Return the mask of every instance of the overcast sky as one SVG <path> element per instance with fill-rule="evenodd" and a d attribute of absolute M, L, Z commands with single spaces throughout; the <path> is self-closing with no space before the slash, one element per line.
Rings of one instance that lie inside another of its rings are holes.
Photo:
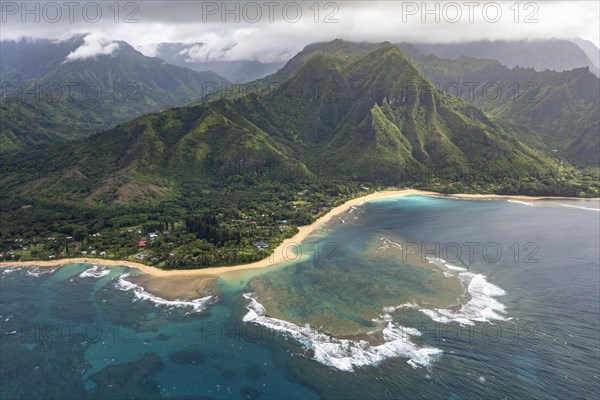
<path fill-rule="evenodd" d="M 600 6 L 598 1 L 523 1 L 514 6 L 515 1 L 449 1 L 429 2 L 423 8 L 423 2 L 399 1 L 360 1 L 314 2 L 242 1 L 238 2 L 208 1 L 122 1 L 115 7 L 115 0 L 90 2 L 74 1 L 69 5 L 64 0 L 35 2 L 27 2 L 26 9 L 21 1 L 2 1 L 1 36 L 3 40 L 24 37 L 63 38 L 74 33 L 92 32 L 84 53 L 110 53 L 112 49 L 110 39 L 125 40 L 148 55 L 153 55 L 153 45 L 160 42 L 202 42 L 207 44 L 193 55 L 199 59 L 255 59 L 263 61 L 280 61 L 287 60 L 309 43 L 340 38 L 355 41 L 382 42 L 448 42 L 501 39 L 538 39 L 580 37 L 599 45 Z"/>

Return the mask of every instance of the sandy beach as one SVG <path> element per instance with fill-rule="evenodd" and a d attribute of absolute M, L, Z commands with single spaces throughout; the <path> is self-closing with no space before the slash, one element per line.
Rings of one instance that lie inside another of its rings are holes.
<path fill-rule="evenodd" d="M 392 190 L 376 192 L 371 194 L 350 200 L 341 205 L 334 208 L 310 225 L 299 227 L 299 232 L 294 236 L 283 241 L 268 258 L 249 264 L 233 266 L 186 270 L 164 270 L 128 260 L 121 261 L 93 258 L 74 258 L 46 261 L 0 262 L 0 267 L 21 266 L 29 266 L 50 267 L 76 263 L 88 263 L 109 266 L 127 266 L 135 268 L 142 272 L 156 277 L 179 276 L 221 276 L 239 271 L 265 268 L 275 265 L 295 262 L 294 247 L 302 242 L 309 234 L 329 221 L 335 216 L 344 212 L 354 206 L 377 199 L 413 194 L 444 198 L 453 198 L 478 200 L 493 199 L 508 199 L 524 201 L 553 200 L 599 200 L 599 198 L 589 199 L 558 197 L 541 197 L 474 194 L 455 194 L 449 195 L 412 189 Z"/>

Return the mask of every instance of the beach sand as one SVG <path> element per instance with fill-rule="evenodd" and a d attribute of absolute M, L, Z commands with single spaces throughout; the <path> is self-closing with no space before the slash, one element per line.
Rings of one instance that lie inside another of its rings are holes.
<path fill-rule="evenodd" d="M 107 266 L 129 266 L 137 269 L 144 273 L 156 277 L 193 276 L 207 276 L 222 277 L 239 271 L 266 268 L 278 264 L 292 263 L 297 261 L 293 251 L 294 247 L 300 244 L 309 234 L 329 221 L 335 216 L 344 212 L 352 207 L 370 201 L 390 197 L 413 194 L 444 198 L 474 199 L 478 200 L 491 199 L 510 199 L 524 201 L 551 200 L 598 200 L 598 198 L 592 199 L 557 197 L 542 197 L 466 194 L 457 194 L 449 195 L 412 189 L 392 190 L 376 192 L 371 194 L 350 200 L 341 205 L 334 208 L 310 225 L 299 227 L 299 232 L 291 238 L 286 239 L 276 248 L 271 256 L 262 260 L 253 263 L 234 266 L 186 270 L 164 270 L 139 263 L 125 260 L 119 261 L 94 258 L 75 258 L 46 261 L 0 262 L 0 267 L 19 266 L 30 266 L 49 267 L 75 263 L 90 263 Z"/>

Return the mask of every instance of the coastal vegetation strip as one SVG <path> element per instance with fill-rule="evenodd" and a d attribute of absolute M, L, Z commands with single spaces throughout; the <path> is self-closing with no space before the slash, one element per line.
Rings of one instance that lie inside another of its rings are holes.
<path fill-rule="evenodd" d="M 407 195 L 420 195 L 438 197 L 463 199 L 484 200 L 502 199 L 523 201 L 558 200 L 582 200 L 577 198 L 514 196 L 478 194 L 458 194 L 446 195 L 434 192 L 410 189 L 392 190 L 375 192 L 368 195 L 355 198 L 347 201 L 343 204 L 335 207 L 312 223 L 298 228 L 298 232 L 292 237 L 283 240 L 270 256 L 255 262 L 231 266 L 205 268 L 201 269 L 173 270 L 167 270 L 154 267 L 130 260 L 113 260 L 89 257 L 83 257 L 49 260 L 13 261 L 5 261 L 0 263 L 0 267 L 19 266 L 27 266 L 52 267 L 72 263 L 91 263 L 109 266 L 130 266 L 152 276 L 217 276 L 243 270 L 266 268 L 279 264 L 292 262 L 296 260 L 292 250 L 298 245 L 311 233 L 329 221 L 335 216 L 348 211 L 352 207 L 371 201 L 379 199 Z M 586 200 L 600 200 L 597 198 Z"/>

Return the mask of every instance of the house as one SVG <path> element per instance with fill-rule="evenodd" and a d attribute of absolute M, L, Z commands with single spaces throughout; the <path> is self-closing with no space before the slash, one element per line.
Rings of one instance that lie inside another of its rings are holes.
<path fill-rule="evenodd" d="M 263 250 L 269 247 L 269 245 L 263 241 L 257 241 L 259 242 L 254 242 L 253 244 L 257 249 L 262 251 Z"/>
<path fill-rule="evenodd" d="M 146 253 L 141 253 L 134 256 L 138 259 L 143 260 L 147 258 L 148 258 L 149 255 Z"/>
<path fill-rule="evenodd" d="M 102 235 L 100 233 L 96 233 L 91 235 L 94 237 L 99 237 Z"/>
<path fill-rule="evenodd" d="M 96 250 L 92 250 L 91 253 L 91 255 L 96 255 L 97 253 L 97 251 Z"/>
<path fill-rule="evenodd" d="M 278 228 L 280 231 L 280 232 L 284 232 L 286 228 L 284 225 L 279 225 Z"/>
<path fill-rule="evenodd" d="M 147 245 L 147 241 L 143 240 L 138 242 L 138 247 L 146 247 Z"/>
<path fill-rule="evenodd" d="M 87 255 L 87 251 L 81 251 L 82 256 L 83 255 Z"/>
<path fill-rule="evenodd" d="M 159 236 L 155 233 L 151 233 L 149 234 L 150 240 L 153 240 Z"/>
<path fill-rule="evenodd" d="M 101 256 L 106 256 L 106 252 L 104 251 L 103 251 L 98 254 Z"/>

